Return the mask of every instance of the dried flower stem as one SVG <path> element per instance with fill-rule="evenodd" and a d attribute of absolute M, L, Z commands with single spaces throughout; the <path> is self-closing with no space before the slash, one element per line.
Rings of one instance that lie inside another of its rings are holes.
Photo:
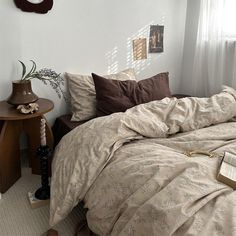
<path fill-rule="evenodd" d="M 41 69 L 38 72 L 36 69 L 36 64 L 33 60 L 29 60 L 32 62 L 32 66 L 29 72 L 27 73 L 26 67 L 24 63 L 21 61 L 19 61 L 22 66 L 22 76 L 20 81 L 23 83 L 28 80 L 31 80 L 35 78 L 40 80 L 46 85 L 49 83 L 50 86 L 54 89 L 60 99 L 62 96 L 67 103 L 68 103 L 68 99 L 66 95 L 66 94 L 65 90 L 64 92 L 61 86 L 64 86 L 64 82 L 63 78 L 59 74 L 54 71 L 50 69 L 45 68 Z"/>

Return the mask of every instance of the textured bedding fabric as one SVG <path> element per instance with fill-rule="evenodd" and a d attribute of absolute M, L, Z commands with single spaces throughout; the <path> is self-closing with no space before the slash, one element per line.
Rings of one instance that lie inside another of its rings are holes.
<path fill-rule="evenodd" d="M 230 88 L 226 88 L 221 93 L 208 98 L 185 98 L 181 99 L 169 98 L 140 105 L 130 109 L 123 113 L 116 113 L 109 116 L 94 119 L 75 129 L 65 136 L 57 146 L 53 163 L 53 171 L 51 189 L 50 224 L 54 225 L 64 218 L 80 200 L 84 199 L 88 209 L 87 218 L 89 226 L 94 232 L 100 235 L 229 235 L 236 235 L 236 194 L 231 188 L 217 181 L 215 177 L 220 158 L 210 158 L 200 155 L 190 159 L 183 154 L 184 151 L 200 149 L 215 152 L 220 155 L 226 150 L 236 154 L 236 123 L 232 122 L 223 123 L 236 116 L 236 91 Z"/>
<path fill-rule="evenodd" d="M 71 100 L 72 117 L 71 120 L 74 121 L 82 121 L 91 119 L 95 117 L 96 117 L 96 94 L 94 84 L 92 77 L 93 76 L 75 74 L 65 73 L 65 78 L 66 78 L 68 82 L 68 86 L 70 94 Z M 137 79 L 135 74 L 134 69 L 130 68 L 123 71 L 113 74 L 103 76 L 107 79 L 123 80 L 133 80 Z"/>
<path fill-rule="evenodd" d="M 143 103 L 147 103 L 156 100 L 160 100 L 166 97 L 171 97 L 171 94 L 169 86 L 169 81 L 168 72 L 163 72 L 165 73 L 160 73 L 150 78 L 141 80 L 140 81 L 130 80 L 123 81 L 117 80 L 109 80 L 93 73 L 92 74 L 95 86 L 96 94 L 96 104 L 97 116 L 102 116 L 111 114 L 117 112 L 124 112 L 128 109 L 135 106 Z"/>

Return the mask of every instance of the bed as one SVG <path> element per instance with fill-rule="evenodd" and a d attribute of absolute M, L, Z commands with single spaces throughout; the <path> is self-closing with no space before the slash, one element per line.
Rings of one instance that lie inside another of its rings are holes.
<path fill-rule="evenodd" d="M 52 167 L 50 217 L 50 222 L 52 226 L 64 219 L 79 202 L 83 201 L 88 210 L 86 215 L 89 228 L 98 235 L 231 235 L 235 235 L 236 231 L 235 212 L 235 193 L 230 187 L 216 180 L 217 170 L 225 150 L 236 155 L 236 135 L 234 131 L 236 124 L 233 119 L 236 115 L 236 91 L 226 86 L 222 92 L 209 98 L 186 97 L 178 99 L 172 96 L 169 87 L 168 71 L 138 82 L 132 68 L 115 74 L 106 76 L 66 74 L 71 97 L 72 116 L 63 116 L 57 119 L 53 129 L 57 145 L 55 149 Z M 213 154 L 214 158 L 203 155 L 204 152 Z M 188 157 L 191 151 L 196 152 L 193 158 Z"/>
<path fill-rule="evenodd" d="M 216 180 L 216 173 L 224 151 L 236 154 L 236 123 L 232 120 L 236 115 L 236 90 L 227 87 L 220 93 L 208 98 L 165 98 L 161 100 L 138 105 L 125 111 L 93 119 L 75 128 L 64 136 L 56 148 L 52 166 L 53 170 L 51 188 L 50 222 L 52 226 L 64 219 L 77 204 L 83 200 L 88 211 L 87 218 L 89 228 L 98 235 L 163 235 L 236 235 L 236 193 L 228 186 Z M 198 153 L 190 159 L 185 152 L 193 150 L 208 151 L 215 153 L 214 159 Z"/>
<path fill-rule="evenodd" d="M 71 121 L 72 115 L 70 114 L 65 114 L 56 118 L 56 119 L 52 127 L 52 130 L 54 138 L 54 146 L 56 146 L 60 141 L 62 137 L 78 126 L 79 126 L 85 123 L 87 121 Z"/>
<path fill-rule="evenodd" d="M 54 138 L 54 146 L 56 146 L 60 141 L 62 137 L 71 131 L 78 126 L 79 126 L 87 122 L 87 120 L 79 121 L 71 121 L 72 117 L 72 114 L 68 114 L 70 113 L 62 115 L 58 117 L 57 117 L 52 127 L 52 130 Z M 178 99 L 186 97 L 191 97 L 190 95 L 184 94 L 173 94 L 172 97 L 174 97 Z"/>

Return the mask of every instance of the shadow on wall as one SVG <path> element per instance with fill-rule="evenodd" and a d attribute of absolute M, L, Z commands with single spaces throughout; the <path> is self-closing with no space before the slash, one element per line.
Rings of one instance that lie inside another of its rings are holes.
<path fill-rule="evenodd" d="M 141 28 L 135 33 L 128 37 L 126 41 L 126 68 L 135 68 L 135 71 L 137 75 L 144 71 L 149 67 L 153 65 L 156 61 L 156 60 L 160 60 L 160 58 L 163 54 L 162 53 L 154 54 L 149 54 L 148 52 L 149 38 L 150 29 L 150 25 L 161 24 L 159 25 L 164 25 L 165 20 L 165 16 L 163 15 L 161 22 L 155 23 L 157 22 L 152 21 L 147 24 Z M 120 69 L 119 62 L 118 58 L 119 48 L 118 46 L 114 46 L 114 48 L 106 53 L 105 56 L 107 63 L 107 73 L 110 74 L 117 73 Z M 138 60 L 134 60 L 133 57 L 133 47 L 132 42 L 134 39 L 138 39 L 139 38 L 146 38 L 147 42 L 147 59 Z"/>
<path fill-rule="evenodd" d="M 152 61 L 150 54 L 147 54 L 147 59 L 138 60 L 134 60 L 133 57 L 133 48 L 132 41 L 135 39 L 142 38 L 146 38 L 147 40 L 147 51 L 148 49 L 148 45 L 149 35 L 150 25 L 154 24 L 154 21 L 151 22 L 140 29 L 134 34 L 127 38 L 126 47 L 127 47 L 126 64 L 127 68 L 132 67 L 130 68 L 135 68 L 136 75 L 137 74 L 144 70 L 151 65 L 151 59 Z"/>
<path fill-rule="evenodd" d="M 119 65 L 117 57 L 118 53 L 118 48 L 116 45 L 111 51 L 107 52 L 105 56 L 108 66 L 108 69 L 107 67 L 108 74 L 112 74 L 117 73 L 119 69 Z"/>

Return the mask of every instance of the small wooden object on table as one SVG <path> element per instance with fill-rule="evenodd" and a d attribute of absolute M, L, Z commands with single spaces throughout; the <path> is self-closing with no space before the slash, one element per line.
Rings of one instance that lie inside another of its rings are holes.
<path fill-rule="evenodd" d="M 41 119 L 44 118 L 44 114 L 52 110 L 54 106 L 53 102 L 47 99 L 39 98 L 37 102 L 39 106 L 39 110 L 32 114 L 22 114 L 17 111 L 15 107 L 9 104 L 5 101 L 0 101 L 0 192 L 3 193 L 7 191 L 21 176 L 20 148 L 19 145 L 21 132 L 24 131 L 28 137 L 28 154 L 30 166 L 33 174 L 40 174 L 40 168 L 39 159 L 37 156 L 36 151 L 40 144 L 40 139 L 39 130 Z M 50 126 L 46 122 L 46 129 L 47 143 L 50 148 L 53 148 L 53 135 Z"/>

